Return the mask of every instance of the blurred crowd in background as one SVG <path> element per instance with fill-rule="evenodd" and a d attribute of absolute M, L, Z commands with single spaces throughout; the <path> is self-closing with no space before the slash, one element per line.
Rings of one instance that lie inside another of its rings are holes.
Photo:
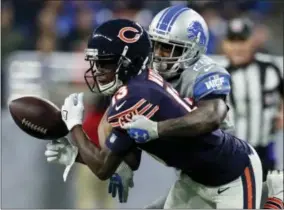
<path fill-rule="evenodd" d="M 283 32 L 279 24 L 281 24 L 282 16 L 281 10 L 283 2 L 276 3 L 272 1 L 243 0 L 225 1 L 172 1 L 167 0 L 155 1 L 131 0 L 115 1 L 111 0 L 99 1 L 76 1 L 50 0 L 46 1 L 42 0 L 27 0 L 23 1 L 15 0 L 2 1 L 2 22 L 1 26 L 2 34 L 2 41 L 2 56 L 5 56 L 12 51 L 17 49 L 36 50 L 47 52 L 55 50 L 62 51 L 80 51 L 85 48 L 87 38 L 91 31 L 98 25 L 107 20 L 114 18 L 126 18 L 136 20 L 142 25 L 147 28 L 152 18 L 157 12 L 170 5 L 184 3 L 201 13 L 207 22 L 210 30 L 210 37 L 208 53 L 221 53 L 219 44 L 223 37 L 225 31 L 227 20 L 240 16 L 245 16 L 251 18 L 256 25 L 255 33 L 255 37 L 262 51 L 274 54 L 283 54 L 283 48 L 275 46 L 283 46 Z"/>
<path fill-rule="evenodd" d="M 251 19 L 255 25 L 253 38 L 259 51 L 275 55 L 283 55 L 283 28 L 278 26 L 282 25 L 282 14 L 283 3 L 270 1 L 248 0 L 220 1 L 211 0 L 191 1 L 174 1 L 164 0 L 156 1 L 134 0 L 122 0 L 86 1 L 82 0 L 74 1 L 52 0 L 3 0 L 1 10 L 2 17 L 1 26 L 2 35 L 1 56 L 1 74 L 3 79 L 6 71 L 4 67 L 6 59 L 11 53 L 17 50 L 36 50 L 40 52 L 48 53 L 56 51 L 73 52 L 81 52 L 85 49 L 88 37 L 95 27 L 105 21 L 115 18 L 127 18 L 137 21 L 147 29 L 152 19 L 157 12 L 171 5 L 178 4 L 185 4 L 199 12 L 205 19 L 209 27 L 210 33 L 209 44 L 207 54 L 222 54 L 222 50 L 221 43 L 225 35 L 226 27 L 230 19 L 237 17 L 245 17 Z M 0 86 L 4 89 L 4 82 L 2 78 Z"/>

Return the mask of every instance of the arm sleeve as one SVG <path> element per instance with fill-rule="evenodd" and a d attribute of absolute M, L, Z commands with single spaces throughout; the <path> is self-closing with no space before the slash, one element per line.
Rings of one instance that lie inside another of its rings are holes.
<path fill-rule="evenodd" d="M 223 96 L 226 96 L 230 93 L 231 89 L 230 80 L 231 78 L 229 74 L 220 72 L 211 72 L 197 77 L 195 84 L 193 88 L 193 94 L 195 101 L 198 101 L 203 98 L 211 98 Z"/>

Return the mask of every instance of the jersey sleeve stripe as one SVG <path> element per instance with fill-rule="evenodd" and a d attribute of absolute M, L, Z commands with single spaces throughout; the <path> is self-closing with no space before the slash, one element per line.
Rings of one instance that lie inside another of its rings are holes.
<path fill-rule="evenodd" d="M 159 110 L 159 106 L 158 105 L 154 107 L 151 109 L 149 109 L 153 106 L 152 104 L 148 104 L 144 109 L 146 110 L 143 111 L 145 117 L 149 118 L 149 119 L 154 116 L 155 113 Z M 117 127 L 121 127 L 121 123 L 119 119 L 116 119 L 118 120 L 114 122 L 110 122 L 110 124 L 113 128 Z M 142 112 L 139 112 L 136 114 L 143 115 Z M 149 111 L 148 114 L 145 115 L 145 114 L 148 110 Z M 145 109 L 146 107 L 148 109 Z"/>
<path fill-rule="evenodd" d="M 140 116 L 141 115 L 142 115 L 150 109 L 153 105 L 151 104 L 149 104 L 145 106 L 142 110 L 138 112 Z"/>
<path fill-rule="evenodd" d="M 128 113 L 134 111 L 132 110 L 136 110 L 143 105 L 146 101 L 145 99 L 141 99 L 141 100 L 136 103 L 136 104 L 129 108 L 117 114 L 113 115 L 109 117 L 108 116 L 108 121 L 110 121 L 116 118 L 118 118 Z"/>
<path fill-rule="evenodd" d="M 175 100 L 185 108 L 185 110 L 188 110 L 186 111 L 191 112 L 192 111 L 190 107 L 188 107 L 190 106 L 186 104 L 185 101 L 182 100 L 178 95 L 174 93 L 174 90 L 170 89 L 168 89 L 169 93 L 173 96 L 171 97 L 174 97 Z"/>
<path fill-rule="evenodd" d="M 121 127 L 120 126 L 119 122 L 113 122 L 115 123 L 110 123 L 110 124 L 113 128 L 117 127 Z"/>
<path fill-rule="evenodd" d="M 275 197 L 271 197 L 270 199 L 269 197 L 266 203 L 267 204 L 272 204 L 277 206 L 281 208 L 283 208 L 283 201 L 282 200 Z"/>
<path fill-rule="evenodd" d="M 164 81 L 162 77 L 158 74 L 156 73 L 152 70 L 150 70 L 148 76 L 148 80 L 152 81 L 156 83 L 162 87 L 163 87 L 164 83 Z"/>
<path fill-rule="evenodd" d="M 158 105 L 154 107 L 146 116 L 146 117 L 150 119 L 159 109 L 159 106 Z"/>
<path fill-rule="evenodd" d="M 266 204 L 265 202 L 264 209 L 284 209 L 280 207 L 271 203 L 267 202 Z"/>
<path fill-rule="evenodd" d="M 275 197 L 268 199 L 274 202 L 280 204 L 278 205 L 283 205 L 283 201 L 281 199 Z"/>
<path fill-rule="evenodd" d="M 193 100 L 190 98 L 184 98 L 184 99 L 191 107 L 193 104 Z"/>
<path fill-rule="evenodd" d="M 132 117 L 135 115 L 143 115 L 148 118 L 150 118 L 159 110 L 159 106 L 158 105 L 154 105 L 150 103 L 145 99 L 142 99 L 140 100 L 129 108 L 126 107 L 125 106 L 126 110 L 121 110 L 121 112 L 120 112 L 109 117 L 108 116 L 108 121 L 112 127 L 120 127 L 124 125 L 125 123 L 130 122 L 131 122 Z"/>

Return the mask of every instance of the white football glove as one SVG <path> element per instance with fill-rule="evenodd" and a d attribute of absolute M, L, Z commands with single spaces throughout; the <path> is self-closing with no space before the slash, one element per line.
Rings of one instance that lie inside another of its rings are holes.
<path fill-rule="evenodd" d="M 83 99 L 83 93 L 78 93 L 80 94 L 75 93 L 70 95 L 65 99 L 64 104 L 61 109 L 61 112 L 62 118 L 66 125 L 69 131 L 76 125 L 82 125 L 84 108 Z"/>
<path fill-rule="evenodd" d="M 136 115 L 132 117 L 132 121 L 123 125 L 122 127 L 123 129 L 127 129 L 127 131 L 130 137 L 134 139 L 138 143 L 145 143 L 151 140 L 156 139 L 159 137 L 158 134 L 158 123 L 153 121 L 142 115 Z"/>
<path fill-rule="evenodd" d="M 267 180 L 268 192 L 269 197 L 275 197 L 280 199 L 283 200 L 283 175 L 284 177 L 283 171 L 275 170 L 273 171 L 269 171 L 267 176 Z"/>
<path fill-rule="evenodd" d="M 75 162 L 76 158 L 78 154 L 78 148 L 69 143 L 68 139 L 66 138 L 62 138 L 51 142 L 46 145 L 45 155 L 47 159 L 47 162 L 52 163 L 56 163 L 58 164 L 65 165 L 65 169 L 63 175 L 63 179 L 65 183 L 66 180 L 68 175 L 71 168 Z"/>

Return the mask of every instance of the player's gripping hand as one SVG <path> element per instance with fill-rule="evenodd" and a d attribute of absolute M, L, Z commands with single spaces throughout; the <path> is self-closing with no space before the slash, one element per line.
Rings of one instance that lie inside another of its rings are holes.
<path fill-rule="evenodd" d="M 142 115 L 134 115 L 131 122 L 125 124 L 122 128 L 127 129 L 127 131 L 130 137 L 134 139 L 138 143 L 145 143 L 151 140 L 159 138 L 158 137 L 158 123 L 153 121 Z"/>
<path fill-rule="evenodd" d="M 66 138 L 62 138 L 58 140 L 47 144 L 46 146 L 45 155 L 47 159 L 47 162 L 51 163 L 55 163 L 65 165 L 65 170 L 63 174 L 63 178 L 65 182 L 72 166 L 75 162 L 76 158 L 78 154 L 78 148 L 69 143 L 68 139 Z"/>
<path fill-rule="evenodd" d="M 116 171 L 112 176 L 110 179 L 108 192 L 114 197 L 118 194 L 120 204 L 121 203 L 126 203 L 128 198 L 129 188 L 131 188 L 134 186 L 133 179 L 133 172 L 129 166 L 126 163 L 122 162 Z"/>
<path fill-rule="evenodd" d="M 84 110 L 83 99 L 83 93 L 75 93 L 70 95 L 65 99 L 64 104 L 61 109 L 61 112 L 62 118 L 66 125 L 69 131 L 76 125 L 82 125 L 83 115 Z"/>

